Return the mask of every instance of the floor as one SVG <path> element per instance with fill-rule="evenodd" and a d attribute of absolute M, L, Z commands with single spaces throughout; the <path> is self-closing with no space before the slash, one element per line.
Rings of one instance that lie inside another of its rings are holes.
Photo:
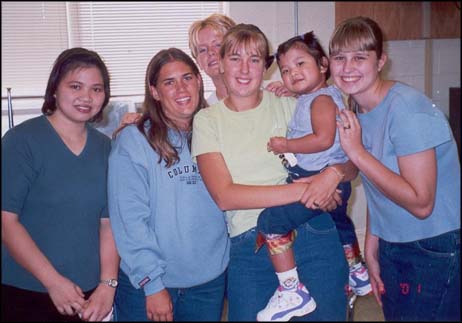
<path fill-rule="evenodd" d="M 366 322 L 383 322 L 384 320 L 383 313 L 380 307 L 377 303 L 373 295 L 369 294 L 370 295 L 358 297 L 354 303 L 353 311 L 353 315 L 347 321 Z M 227 307 L 225 303 L 225 308 L 221 322 L 222 321 L 227 321 Z"/>
<path fill-rule="evenodd" d="M 354 307 L 352 320 L 349 321 L 368 321 L 383 322 L 384 320 L 383 313 L 381 307 L 377 303 L 373 295 L 369 293 L 369 295 L 358 297 L 355 302 Z"/>

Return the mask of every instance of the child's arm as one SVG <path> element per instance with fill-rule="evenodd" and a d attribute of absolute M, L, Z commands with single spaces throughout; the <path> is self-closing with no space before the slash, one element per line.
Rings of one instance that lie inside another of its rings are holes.
<path fill-rule="evenodd" d="M 267 148 L 277 154 L 289 152 L 294 153 L 314 153 L 323 151 L 331 147 L 334 142 L 336 131 L 336 120 L 337 106 L 330 96 L 321 95 L 313 100 L 311 107 L 311 122 L 313 130 L 313 133 L 296 139 L 288 139 L 284 137 L 271 137 Z"/>

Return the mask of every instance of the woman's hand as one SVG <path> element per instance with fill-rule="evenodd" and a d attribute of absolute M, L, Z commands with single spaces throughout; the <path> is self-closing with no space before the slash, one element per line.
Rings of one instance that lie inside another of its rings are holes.
<path fill-rule="evenodd" d="M 125 114 L 124 114 L 118 127 L 113 133 L 113 137 L 120 131 L 125 127 L 128 125 L 136 123 L 142 116 L 140 113 L 134 112 L 129 112 Z"/>
<path fill-rule="evenodd" d="M 265 90 L 266 90 L 273 93 L 277 96 L 279 97 L 284 96 L 288 97 L 292 96 L 296 96 L 297 95 L 291 92 L 284 86 L 283 82 L 279 81 L 273 81 L 266 86 Z"/>
<path fill-rule="evenodd" d="M 361 128 L 359 121 L 355 114 L 351 111 L 345 109 L 340 112 L 339 116 L 342 121 L 337 121 L 337 127 L 339 131 L 339 135 L 340 141 L 342 148 L 349 158 L 350 160 L 355 161 L 355 157 L 359 156 L 365 149 L 362 143 Z"/>
<path fill-rule="evenodd" d="M 120 125 L 123 126 L 135 123 L 140 119 L 142 115 L 140 113 L 134 112 L 129 112 L 125 114 L 124 114 L 122 118 L 121 123 Z"/>
<path fill-rule="evenodd" d="M 81 311 L 79 316 L 85 321 L 100 321 L 107 316 L 110 312 L 112 308 L 115 292 L 115 288 L 103 284 L 99 284 L 98 286 L 89 298 L 85 306 L 84 310 Z"/>
<path fill-rule="evenodd" d="M 385 293 L 385 288 L 382 280 L 380 274 L 380 267 L 378 259 L 378 237 L 374 236 L 368 232 L 366 233 L 365 254 L 365 259 L 372 288 L 373 293 L 378 304 L 382 307 L 381 295 Z"/>
<path fill-rule="evenodd" d="M 52 285 L 47 286 L 48 293 L 53 303 L 60 314 L 64 315 L 68 315 L 72 316 L 81 311 L 85 305 L 84 293 L 82 292 L 81 288 L 65 277 L 61 276 L 53 281 Z"/>
<path fill-rule="evenodd" d="M 341 191 L 338 190 L 337 187 L 341 180 L 339 176 L 334 171 L 327 168 L 326 170 L 318 174 L 293 181 L 296 182 L 300 182 L 309 183 L 301 198 L 300 202 L 304 204 L 307 208 L 316 209 L 320 209 L 324 211 L 330 211 L 336 208 L 337 206 L 342 204 L 342 200 L 340 195 Z"/>
<path fill-rule="evenodd" d="M 170 296 L 167 290 L 164 289 L 159 292 L 146 297 L 146 301 L 147 319 L 154 321 L 173 321 L 173 307 Z"/>

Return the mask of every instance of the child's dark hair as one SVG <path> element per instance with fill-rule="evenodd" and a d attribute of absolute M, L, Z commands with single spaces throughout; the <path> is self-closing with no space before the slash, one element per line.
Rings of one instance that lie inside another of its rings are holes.
<path fill-rule="evenodd" d="M 105 64 L 101 58 L 96 52 L 82 48 L 77 47 L 75 48 L 67 49 L 62 52 L 55 61 L 49 77 L 42 107 L 42 113 L 45 115 L 52 115 L 57 108 L 56 103 L 55 93 L 60 83 L 67 73 L 79 68 L 97 67 L 100 72 L 103 80 L 105 97 L 101 109 L 89 122 L 98 122 L 102 120 L 103 116 L 103 111 L 107 104 L 110 98 L 110 80 L 109 73 Z"/>
<path fill-rule="evenodd" d="M 288 52 L 292 48 L 294 47 L 302 49 L 308 52 L 316 61 L 318 66 L 320 67 L 322 66 L 327 68 L 326 75 L 326 80 L 328 80 L 330 76 L 330 72 L 328 64 L 325 67 L 325 63 L 322 58 L 325 57 L 328 62 L 328 57 L 326 54 L 319 41 L 314 34 L 313 31 L 292 38 L 286 41 L 279 45 L 277 50 L 276 57 L 278 66 L 280 62 L 280 56 Z"/>

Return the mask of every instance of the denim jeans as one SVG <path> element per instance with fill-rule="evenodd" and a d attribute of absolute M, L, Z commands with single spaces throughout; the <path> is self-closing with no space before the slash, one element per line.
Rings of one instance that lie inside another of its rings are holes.
<path fill-rule="evenodd" d="M 315 311 L 301 318 L 294 318 L 293 320 L 309 321 L 334 320 L 342 321 L 346 319 L 346 299 L 345 287 L 348 283 L 348 267 L 335 225 L 328 213 L 322 213 L 297 228 L 297 237 L 293 245 L 294 253 L 300 280 L 304 283 L 317 303 L 317 307 Z M 231 239 L 230 263 L 228 267 L 228 321 L 255 321 L 258 312 L 264 308 L 278 286 L 278 280 L 270 260 L 265 245 L 256 255 L 254 251 L 257 229 L 253 228 Z"/>
<path fill-rule="evenodd" d="M 407 243 L 392 243 L 379 239 L 379 258 L 381 275 L 386 291 L 382 297 L 384 316 L 387 321 L 460 321 L 460 229 L 434 237 Z"/>
<path fill-rule="evenodd" d="M 307 209 L 302 203 L 293 203 L 291 204 L 267 208 L 262 211 L 259 217 L 257 225 L 257 230 L 262 233 L 285 234 L 314 217 L 322 213 L 320 210 Z M 351 194 L 351 182 L 342 182 L 337 187 L 341 190 L 342 204 L 330 212 L 332 218 L 336 225 L 340 240 L 342 245 L 350 244 L 355 246 L 358 242 L 353 222 L 347 213 L 348 201 Z M 308 171 L 298 166 L 288 167 L 289 175 L 287 182 L 290 183 L 295 179 L 312 176 L 319 173 L 319 171 Z"/>
<path fill-rule="evenodd" d="M 218 277 L 211 281 L 204 284 L 188 288 L 167 288 L 170 295 L 173 306 L 173 316 L 174 321 L 221 321 L 225 293 L 226 275 L 226 271 Z M 131 284 L 126 274 L 121 269 L 119 272 L 119 284 L 116 291 L 114 307 L 114 320 L 122 322 L 125 321 L 148 321 L 146 314 L 146 298 L 143 290 L 134 288 Z"/>

